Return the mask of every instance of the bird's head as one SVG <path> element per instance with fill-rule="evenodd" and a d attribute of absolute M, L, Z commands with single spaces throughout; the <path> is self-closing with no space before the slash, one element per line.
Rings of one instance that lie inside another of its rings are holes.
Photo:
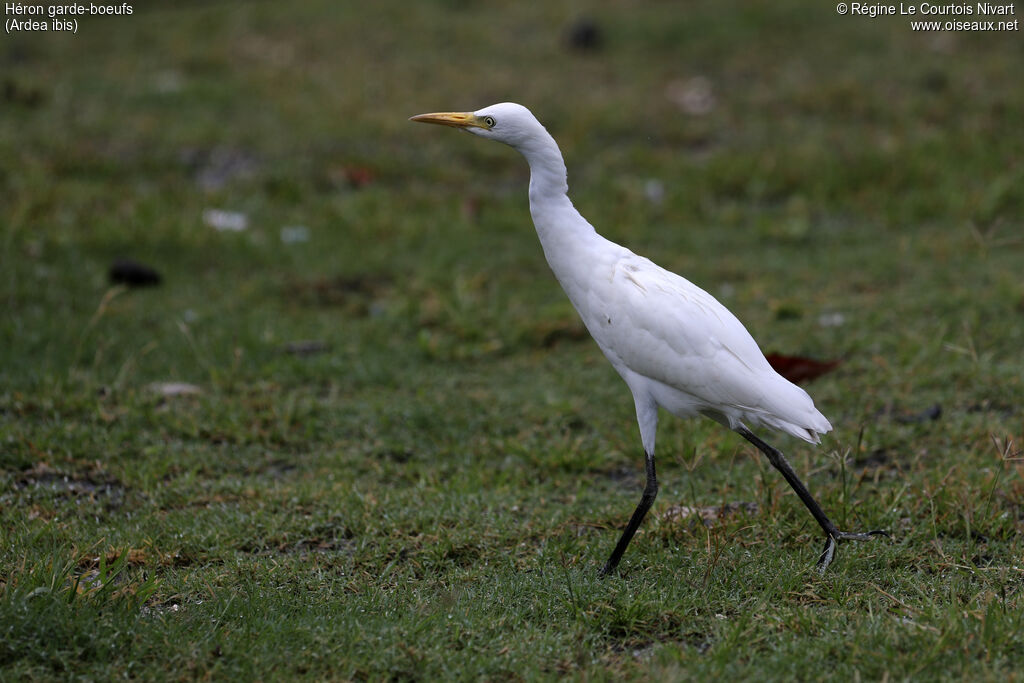
<path fill-rule="evenodd" d="M 439 124 L 459 128 L 481 137 L 498 141 L 519 149 L 528 141 L 537 137 L 539 133 L 546 133 L 542 125 L 526 107 L 513 103 L 500 103 L 472 112 L 447 112 L 423 114 L 411 117 L 410 121 Z"/>

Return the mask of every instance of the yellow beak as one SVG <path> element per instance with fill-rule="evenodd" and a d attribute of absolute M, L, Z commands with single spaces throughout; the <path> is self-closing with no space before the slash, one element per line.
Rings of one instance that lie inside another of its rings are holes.
<path fill-rule="evenodd" d="M 477 127 L 485 129 L 489 127 L 474 114 L 470 112 L 445 112 L 441 113 L 432 113 L 417 115 L 409 118 L 410 121 L 430 123 L 460 128 Z"/>

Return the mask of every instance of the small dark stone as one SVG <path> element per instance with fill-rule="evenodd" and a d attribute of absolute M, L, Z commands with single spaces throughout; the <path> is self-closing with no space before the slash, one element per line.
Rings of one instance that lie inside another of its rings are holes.
<path fill-rule="evenodd" d="M 330 347 L 326 342 L 315 340 L 302 340 L 287 343 L 281 349 L 286 353 L 297 355 L 311 355 L 328 351 Z"/>
<path fill-rule="evenodd" d="M 857 467 L 877 468 L 888 465 L 892 459 L 888 452 L 883 448 L 874 450 L 865 456 L 854 459 L 853 464 Z"/>
<path fill-rule="evenodd" d="M 935 404 L 917 413 L 900 415 L 895 418 L 896 422 L 907 424 L 919 423 L 935 421 L 941 418 L 942 412 L 942 408 L 940 404 Z"/>
<path fill-rule="evenodd" d="M 9 104 L 33 108 L 40 106 L 45 102 L 46 96 L 44 92 L 39 88 L 29 86 L 29 88 L 8 78 L 5 78 L 0 89 L 0 98 Z"/>
<path fill-rule="evenodd" d="M 162 279 L 160 274 L 151 267 L 132 260 L 122 259 L 114 262 L 110 268 L 109 273 L 110 282 L 114 284 L 125 284 L 132 287 L 158 286 Z"/>
<path fill-rule="evenodd" d="M 573 22 L 566 31 L 566 43 L 570 49 L 589 52 L 598 51 L 603 47 L 604 40 L 602 31 L 596 22 L 589 18 L 580 18 Z"/>
<path fill-rule="evenodd" d="M 924 89 L 933 92 L 941 92 L 948 89 L 949 81 L 949 77 L 945 72 L 937 70 L 930 70 L 924 74 L 921 79 L 921 83 Z"/>

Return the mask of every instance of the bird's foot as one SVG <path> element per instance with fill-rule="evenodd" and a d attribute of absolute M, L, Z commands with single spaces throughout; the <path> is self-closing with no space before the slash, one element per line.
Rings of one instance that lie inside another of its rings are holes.
<path fill-rule="evenodd" d="M 823 574 L 832 562 L 834 558 L 838 542 L 847 540 L 862 541 L 872 540 L 877 536 L 891 537 L 888 532 L 881 530 L 875 530 L 864 533 L 858 533 L 842 532 L 837 530 L 832 532 L 827 533 L 825 547 L 817 563 L 817 567 L 820 574 Z"/>

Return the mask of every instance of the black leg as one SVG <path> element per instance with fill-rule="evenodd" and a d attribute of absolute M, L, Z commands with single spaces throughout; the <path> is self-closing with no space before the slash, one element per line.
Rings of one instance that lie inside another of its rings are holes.
<path fill-rule="evenodd" d="M 814 517 L 826 534 L 826 542 L 825 547 L 819 558 L 817 565 L 820 573 L 824 573 L 834 558 L 837 542 L 841 540 L 869 540 L 878 535 L 888 536 L 887 532 L 878 530 L 865 533 L 852 533 L 840 531 L 828 517 L 797 475 L 788 461 L 780 451 L 763 441 L 743 426 L 735 430 L 760 450 L 783 476 Z"/>
<path fill-rule="evenodd" d="M 634 535 L 654 501 L 658 492 L 658 485 L 656 476 L 654 456 L 645 452 L 646 483 L 641 500 L 631 518 L 610 557 L 601 571 L 602 576 L 612 573 L 616 568 L 621 558 Z"/>

